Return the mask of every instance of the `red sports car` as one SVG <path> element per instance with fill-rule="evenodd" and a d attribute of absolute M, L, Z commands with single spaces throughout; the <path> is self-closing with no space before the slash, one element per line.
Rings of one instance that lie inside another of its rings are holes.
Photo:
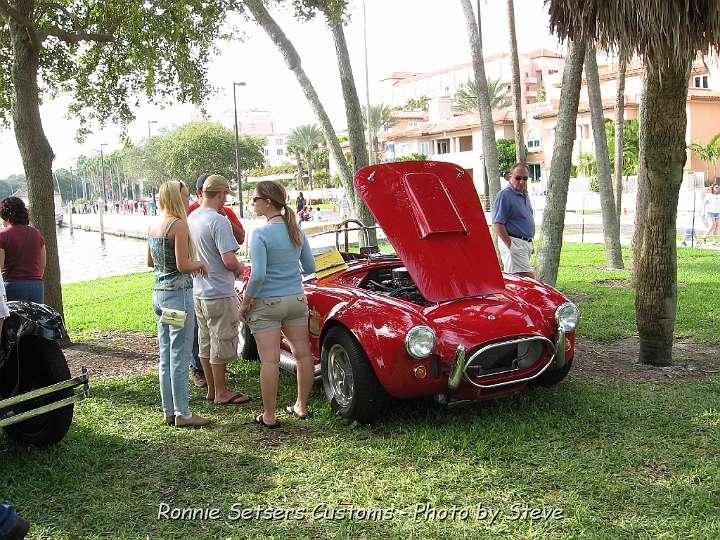
<path fill-rule="evenodd" d="M 391 400 L 431 396 L 442 402 L 490 399 L 519 392 L 528 384 L 552 385 L 566 377 L 573 361 L 575 332 L 579 317 L 578 308 L 556 289 L 535 280 L 501 272 L 484 213 L 471 177 L 461 167 L 448 163 L 424 161 L 383 164 L 364 168 L 355 175 L 356 191 L 373 213 L 396 254 L 383 254 L 377 249 L 363 248 L 361 254 L 345 252 L 304 286 L 310 310 L 309 327 L 311 346 L 316 368 L 333 411 L 347 419 L 371 423 Z M 250 333 L 243 327 L 241 340 L 244 358 L 256 355 Z M 285 343 L 280 365 L 292 371 L 295 363 Z M 250 271 L 239 285 L 241 294 Z"/>

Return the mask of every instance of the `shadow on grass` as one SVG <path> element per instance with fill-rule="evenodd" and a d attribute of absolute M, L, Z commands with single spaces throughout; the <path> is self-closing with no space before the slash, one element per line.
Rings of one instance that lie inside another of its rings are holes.
<path fill-rule="evenodd" d="M 512 398 L 443 408 L 427 400 L 395 402 L 383 421 L 370 427 L 352 424 L 333 416 L 317 388 L 310 404 L 315 416 L 307 423 L 279 414 L 284 427 L 270 432 L 250 423 L 252 412 L 261 406 L 222 408 L 201 404 L 194 389 L 193 409 L 214 419 L 213 427 L 199 430 L 177 430 L 162 425 L 155 378 L 147 377 L 98 381 L 93 398 L 78 405 L 75 423 L 67 439 L 52 449 L 21 450 L 0 437 L 0 461 L 12 474 L 0 479 L 0 493 L 17 504 L 36 524 L 38 533 L 51 538 L 98 537 L 317 537 L 421 537 L 578 535 L 592 531 L 607 537 L 657 533 L 711 535 L 706 516 L 712 512 L 712 481 L 719 468 L 710 461 L 720 447 L 713 417 L 702 416 L 704 410 L 720 408 L 720 381 L 684 382 L 670 385 L 628 384 L 571 379 L 552 389 L 533 389 Z M 417 503 L 428 503 L 440 508 L 485 506 L 506 511 L 514 503 L 563 508 L 565 518 L 561 522 L 418 520 L 399 515 L 387 522 L 328 518 L 323 512 L 313 517 L 310 511 L 319 504 L 329 508 L 393 508 L 411 511 Z M 308 509 L 304 520 L 228 519 L 233 503 L 245 507 Z M 221 519 L 157 520 L 161 502 L 176 508 L 219 508 Z M 234 387 L 257 392 L 256 365 L 240 365 L 230 378 Z M 282 376 L 280 406 L 294 395 L 293 378 Z M 658 514 L 671 505 L 677 519 Z"/>

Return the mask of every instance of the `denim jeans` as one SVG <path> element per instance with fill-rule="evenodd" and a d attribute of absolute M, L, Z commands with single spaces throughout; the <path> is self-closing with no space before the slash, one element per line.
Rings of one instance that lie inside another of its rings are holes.
<path fill-rule="evenodd" d="M 158 370 L 159 382 L 162 404 L 165 416 L 181 415 L 187 417 L 191 414 L 189 407 L 189 389 L 188 372 L 192 357 L 192 342 L 195 324 L 195 317 L 193 302 L 192 287 L 174 290 L 153 290 L 153 309 L 158 319 L 157 327 L 160 358 Z M 186 312 L 186 319 L 184 327 L 180 328 L 175 326 L 160 323 L 159 319 L 163 308 L 169 308 L 182 310 Z"/>
<path fill-rule="evenodd" d="M 44 303 L 44 284 L 42 280 L 17 280 L 15 281 L 9 281 L 5 283 L 6 293 L 7 300 L 29 301 L 39 303 Z"/>
<path fill-rule="evenodd" d="M 10 531 L 15 525 L 17 521 L 17 514 L 13 506 L 5 503 L 1 503 L 0 506 L 0 538 L 4 538 Z"/>
<path fill-rule="evenodd" d="M 197 323 L 193 332 L 192 355 L 191 366 L 194 371 L 199 374 L 203 374 L 203 369 L 202 364 L 199 357 L 199 351 L 198 332 Z"/>

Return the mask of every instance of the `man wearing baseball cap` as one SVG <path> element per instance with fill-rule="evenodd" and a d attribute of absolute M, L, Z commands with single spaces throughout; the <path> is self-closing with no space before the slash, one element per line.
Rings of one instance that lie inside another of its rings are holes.
<path fill-rule="evenodd" d="M 226 387 L 226 364 L 237 357 L 239 310 L 239 302 L 234 288 L 236 276 L 242 273 L 244 266 L 234 253 L 240 246 L 234 237 L 229 221 L 221 214 L 229 189 L 228 181 L 222 175 L 210 175 L 204 180 L 201 205 L 188 218 L 189 229 L 196 246 L 199 259 L 208 266 L 207 278 L 199 275 L 193 277 L 193 292 L 198 331 L 199 356 L 207 383 L 207 399 L 218 405 L 244 404 L 251 398 L 240 392 L 234 392 Z"/>
<path fill-rule="evenodd" d="M 193 383 L 199 387 L 205 387 L 207 384 L 199 356 L 199 351 L 197 331 L 197 324 L 195 327 L 193 345 L 193 360 L 190 371 L 190 377 Z M 240 221 L 234 211 L 230 207 L 223 206 L 221 211 L 229 220 L 232 228 L 232 232 L 238 244 L 243 244 L 245 237 L 245 231 Z M 203 188 L 203 184 L 210 174 L 204 173 L 199 176 L 196 181 L 196 190 L 197 200 L 190 204 L 188 211 L 188 215 L 200 207 L 202 199 Z"/>

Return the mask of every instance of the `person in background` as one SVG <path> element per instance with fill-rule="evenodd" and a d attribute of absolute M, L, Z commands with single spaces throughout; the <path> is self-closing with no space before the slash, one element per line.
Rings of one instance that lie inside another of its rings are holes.
<path fill-rule="evenodd" d="M 17 197 L 6 197 L 0 204 L 0 217 L 6 226 L 0 233 L 0 265 L 6 286 L 7 300 L 22 300 L 43 303 L 44 299 L 44 290 L 43 277 L 46 265 L 46 251 L 44 238 L 37 229 L 29 225 L 29 215 L 28 210 L 23 201 Z"/>
<path fill-rule="evenodd" d="M 343 193 L 339 201 L 339 206 L 340 216 L 341 222 L 350 218 L 350 204 L 347 195 Z"/>
<path fill-rule="evenodd" d="M 196 324 L 193 340 L 193 360 L 190 372 L 190 377 L 194 384 L 199 387 L 207 387 L 207 382 L 203 370 L 199 355 L 199 350 L 197 330 Z M 233 234 L 238 244 L 243 244 L 245 237 L 245 231 L 235 212 L 230 208 L 223 206 L 222 211 L 229 220 L 231 224 Z M 188 216 L 199 207 L 202 201 L 203 185 L 209 174 L 202 174 L 196 180 L 195 185 L 197 200 L 190 204 L 188 211 Z"/>
<path fill-rule="evenodd" d="M 709 237 L 714 236 L 715 240 L 712 244 L 716 245 L 718 236 L 720 233 L 720 185 L 715 184 L 710 188 L 710 192 L 707 194 L 703 203 L 703 208 L 708 220 L 708 230 L 705 236 L 705 242 L 707 243 Z"/>
<path fill-rule="evenodd" d="M 267 223 L 255 229 L 250 245 L 251 251 L 252 270 L 242 301 L 240 313 L 241 319 L 247 323 L 255 339 L 261 362 L 260 379 L 263 404 L 263 412 L 255 417 L 255 422 L 267 428 L 275 428 L 280 425 L 276 418 L 277 393 L 278 387 L 280 346 L 282 334 L 287 338 L 297 363 L 297 397 L 295 402 L 285 408 L 286 413 L 305 419 L 308 415 L 307 402 L 313 385 L 314 375 L 309 342 L 307 301 L 303 292 L 301 272 L 308 275 L 315 271 L 315 264 L 308 241 L 298 226 L 294 212 L 286 203 L 285 189 L 280 184 L 270 181 L 262 181 L 257 184 L 253 199 L 256 215 L 267 218 Z"/>
<path fill-rule="evenodd" d="M 154 219 L 148 231 L 148 265 L 154 267 L 155 283 L 153 294 L 153 308 L 156 315 L 160 356 L 158 371 L 162 404 L 166 424 L 178 427 L 198 427 L 208 424 L 209 420 L 189 411 L 188 370 L 191 358 L 192 338 L 195 321 L 193 305 L 193 282 L 190 274 L 207 276 L 208 268 L 205 263 L 194 260 L 195 250 L 188 228 L 186 210 L 188 205 L 189 191 L 182 182 L 168 181 L 161 185 L 159 191 L 159 203 L 161 215 Z M 163 308 L 185 311 L 185 320 L 182 326 L 161 322 Z"/>
<path fill-rule="evenodd" d="M 229 390 L 226 385 L 226 365 L 237 357 L 239 310 L 238 298 L 235 289 L 235 278 L 243 273 L 244 265 L 234 253 L 240 246 L 234 237 L 228 219 L 221 215 L 229 189 L 228 181 L 222 175 L 210 175 L 204 180 L 201 206 L 191 214 L 188 220 L 191 233 L 196 243 L 199 258 L 208 266 L 208 275 L 194 277 L 194 303 L 198 324 L 199 355 L 207 383 L 206 399 L 218 405 L 238 405 L 250 401 L 250 396 Z"/>
<path fill-rule="evenodd" d="M 532 243 L 535 231 L 534 217 L 527 189 L 529 170 L 524 163 L 516 163 L 509 172 L 509 185 L 499 192 L 495 200 L 492 217 L 493 225 L 498 237 L 498 246 L 502 260 L 504 271 L 534 278 L 534 274 L 529 260 L 533 249 Z"/>
<path fill-rule="evenodd" d="M 306 206 L 306 202 L 304 196 L 302 192 L 301 191 L 296 199 L 296 213 L 300 213 L 304 210 Z"/>

